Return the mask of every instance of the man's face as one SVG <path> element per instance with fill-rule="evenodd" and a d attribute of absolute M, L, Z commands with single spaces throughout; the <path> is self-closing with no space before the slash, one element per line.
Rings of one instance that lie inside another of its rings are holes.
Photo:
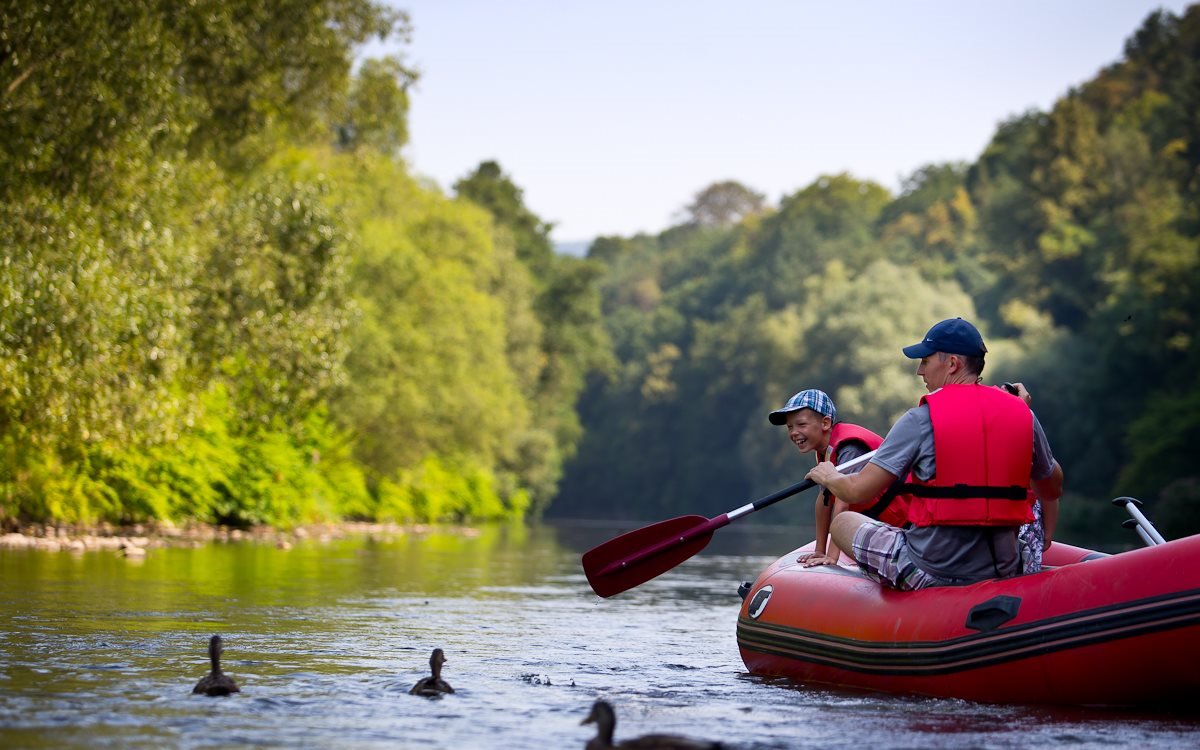
<path fill-rule="evenodd" d="M 832 427 L 830 417 L 822 415 L 811 409 L 805 408 L 787 414 L 786 424 L 789 438 L 796 446 L 801 453 L 805 453 L 825 449 L 827 442 L 827 436 Z"/>
<path fill-rule="evenodd" d="M 916 373 L 923 378 L 927 391 L 931 392 L 945 385 L 952 369 L 952 357 L 944 353 L 937 352 L 921 359 Z"/>

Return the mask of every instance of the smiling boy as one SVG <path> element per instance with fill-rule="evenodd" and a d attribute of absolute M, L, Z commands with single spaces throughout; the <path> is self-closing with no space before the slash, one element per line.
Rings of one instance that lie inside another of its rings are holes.
<path fill-rule="evenodd" d="M 786 425 L 789 439 L 801 453 L 815 453 L 818 461 L 831 461 L 836 465 L 841 465 L 877 448 L 883 440 L 878 434 L 857 425 L 837 421 L 837 411 L 831 398 L 821 390 L 807 389 L 793 395 L 783 407 L 770 413 L 768 417 L 772 425 Z M 841 554 L 839 548 L 828 539 L 832 518 L 849 508 L 896 525 L 903 524 L 903 502 L 900 498 L 884 502 L 879 497 L 851 506 L 822 489 L 816 499 L 814 509 L 816 532 L 814 550 L 797 558 L 807 567 L 837 564 Z M 848 471 L 852 473 L 861 470 L 861 465 Z"/>

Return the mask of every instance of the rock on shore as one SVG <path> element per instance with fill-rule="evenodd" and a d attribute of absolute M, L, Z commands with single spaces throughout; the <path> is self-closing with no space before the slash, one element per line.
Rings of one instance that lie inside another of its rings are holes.
<path fill-rule="evenodd" d="M 353 534 L 365 534 L 384 541 L 412 534 L 425 534 L 431 527 L 423 525 L 404 526 L 390 523 L 343 523 L 302 526 L 287 530 L 264 526 L 245 529 L 194 523 L 179 527 L 168 522 L 120 527 L 106 524 L 90 527 L 60 526 L 32 524 L 0 535 L 0 548 L 24 548 L 55 552 L 79 553 L 106 550 L 129 557 L 144 557 L 149 550 L 169 546 L 200 546 L 207 543 L 245 541 L 271 544 L 285 550 L 299 543 L 326 542 Z M 454 527 L 456 532 L 469 536 L 478 532 L 469 527 Z"/>

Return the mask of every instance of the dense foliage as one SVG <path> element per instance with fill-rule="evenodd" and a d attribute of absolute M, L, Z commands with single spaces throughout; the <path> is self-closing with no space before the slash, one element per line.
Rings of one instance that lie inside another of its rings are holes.
<path fill-rule="evenodd" d="M 1069 500 L 1129 493 L 1148 501 L 1170 535 L 1200 531 L 1200 475 L 1191 454 L 1200 440 L 1200 348 L 1195 337 L 1200 320 L 1200 6 L 1179 17 L 1161 11 L 1150 16 L 1127 43 L 1124 58 L 1060 99 L 1050 112 L 1028 112 L 1003 124 L 975 164 L 929 165 L 907 179 L 899 195 L 844 174 L 824 177 L 765 211 L 726 212 L 726 222 L 696 218 L 697 207 L 719 194 L 753 196 L 753 191 L 721 182 L 696 196 L 691 221 L 652 237 L 602 238 L 590 248 L 590 257 L 604 263 L 603 303 L 619 363 L 613 376 L 592 381 L 580 407 L 587 435 L 567 474 L 556 512 L 574 515 L 614 514 L 639 518 L 716 512 L 798 480 L 809 464 L 764 417 L 798 389 L 819 386 L 834 396 L 843 417 L 882 431 L 923 392 L 912 365 L 898 351 L 943 317 L 960 316 L 979 322 L 990 345 L 987 380 L 1024 379 L 1066 472 Z M 1106 503 L 1065 502 L 1067 530 L 1122 520 Z M 793 503 L 790 511 L 807 517 L 809 503 Z"/>
<path fill-rule="evenodd" d="M 0 18 L 0 310 L 0 520 L 84 523 L 158 520 L 288 524 L 348 518 L 430 521 L 519 517 L 546 507 L 580 432 L 573 408 L 587 371 L 606 362 L 592 263 L 554 258 L 543 226 L 512 193 L 502 206 L 475 190 L 456 200 L 412 178 L 398 155 L 407 138 L 408 88 L 418 75 L 396 56 L 352 66 L 355 48 L 373 36 L 408 39 L 408 17 L 372 0 L 226 0 L 41 3 L 7 0 Z M 495 184 L 512 186 L 493 164 L 487 173 Z"/>

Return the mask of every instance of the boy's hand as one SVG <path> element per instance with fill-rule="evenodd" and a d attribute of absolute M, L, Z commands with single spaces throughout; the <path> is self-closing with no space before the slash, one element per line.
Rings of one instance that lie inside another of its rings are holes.
<path fill-rule="evenodd" d="M 804 559 L 805 555 L 797 560 L 802 563 L 804 567 L 814 567 L 824 565 L 836 565 L 837 561 L 827 555 L 819 555 L 813 554 Z"/>

